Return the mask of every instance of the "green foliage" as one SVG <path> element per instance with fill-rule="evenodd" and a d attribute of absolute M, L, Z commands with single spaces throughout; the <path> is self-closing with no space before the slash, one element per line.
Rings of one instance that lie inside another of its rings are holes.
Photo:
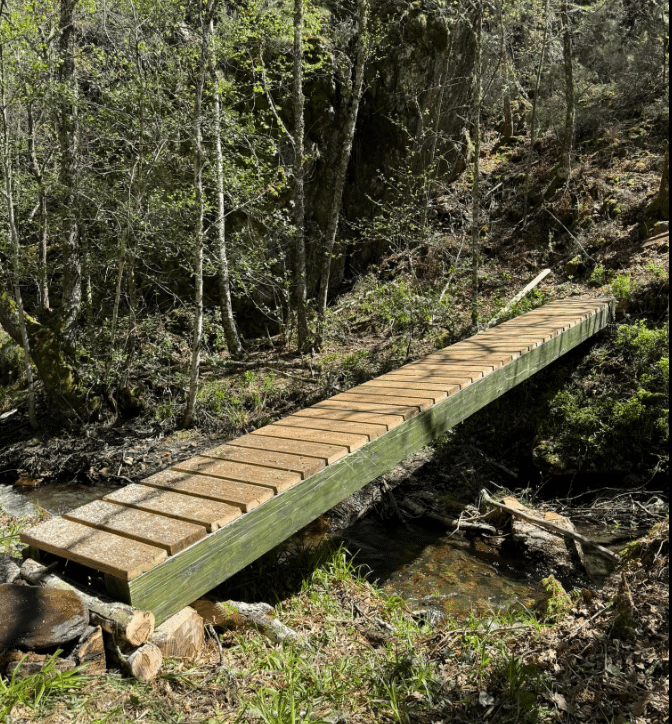
<path fill-rule="evenodd" d="M 60 650 L 48 658 L 40 672 L 23 677 L 15 672 L 7 680 L 0 676 L 0 718 L 6 718 L 9 722 L 13 709 L 18 705 L 34 710 L 39 710 L 44 708 L 49 704 L 49 700 L 83 687 L 88 682 L 88 677 L 83 676 L 80 672 L 86 667 L 78 667 L 72 670 L 63 672 L 57 671 L 58 657 L 62 652 Z"/>
<path fill-rule="evenodd" d="M 22 383 L 25 379 L 24 355 L 22 350 L 10 337 L 0 330 L 0 386 L 16 385 Z"/>
<path fill-rule="evenodd" d="M 537 451 L 538 456 L 557 469 L 627 469 L 632 465 L 642 464 L 652 469 L 669 459 L 667 448 L 669 437 L 669 326 L 653 328 L 641 321 L 631 325 L 620 325 L 609 349 L 596 353 L 577 370 L 573 383 L 555 395 L 551 402 L 550 415 L 541 428 L 542 443 Z"/>
<path fill-rule="evenodd" d="M 634 291 L 635 285 L 631 278 L 630 274 L 626 273 L 627 274 L 618 274 L 612 282 L 611 285 L 611 289 L 614 296 L 620 301 L 628 301 L 632 296 Z"/>

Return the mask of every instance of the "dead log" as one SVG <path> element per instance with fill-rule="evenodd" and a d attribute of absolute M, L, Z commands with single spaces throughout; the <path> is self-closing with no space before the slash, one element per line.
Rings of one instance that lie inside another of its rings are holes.
<path fill-rule="evenodd" d="M 17 648 L 32 649 L 44 649 L 61 645 L 79 638 L 89 625 L 89 615 L 81 600 L 73 591 L 49 590 L 29 586 L 12 584 L 0 584 L 0 650 Z"/>
<path fill-rule="evenodd" d="M 269 605 L 264 603 L 252 604 L 230 601 L 214 601 L 203 597 L 191 605 L 203 619 L 206 625 L 214 625 L 225 629 L 251 627 L 257 630 L 275 643 L 281 643 L 287 641 L 301 641 L 300 635 L 282 623 L 277 619 L 270 616 L 275 610 Z"/>
<path fill-rule="evenodd" d="M 585 547 L 589 547 L 615 564 L 620 564 L 620 559 L 618 555 L 573 530 L 569 530 L 556 525 L 548 521 L 540 519 L 525 512 L 497 502 L 493 500 L 484 489 L 481 493 L 482 499 L 489 505 L 508 514 L 544 529 L 556 535 L 571 539 L 579 543 Z"/>
<path fill-rule="evenodd" d="M 111 642 L 106 641 L 107 651 L 110 657 L 119 667 L 123 673 L 141 681 L 150 681 L 156 678 L 163 668 L 163 657 L 160 649 L 154 643 L 146 643 L 139 647 L 127 651 L 123 651 Z"/>
<path fill-rule="evenodd" d="M 163 656 L 173 658 L 188 659 L 192 660 L 196 658 L 203 648 L 204 642 L 204 620 L 193 607 L 186 607 L 165 621 L 157 627 L 152 637 L 152 641 L 161 651 Z"/>
<path fill-rule="evenodd" d="M 151 612 L 138 610 L 126 604 L 114 601 L 105 597 L 86 592 L 48 571 L 46 567 L 31 559 L 26 559 L 21 568 L 21 575 L 23 579 L 32 584 L 44 587 L 75 592 L 80 598 L 83 604 L 90 611 L 90 623 L 99 626 L 106 632 L 112 635 L 118 643 L 134 647 L 140 646 L 148 641 L 155 628 L 155 617 Z"/>
<path fill-rule="evenodd" d="M 98 626 L 90 626 L 85 632 L 77 644 L 71 656 L 78 665 L 86 665 L 85 673 L 88 675 L 93 675 L 105 673 L 107 667 L 102 627 Z"/>

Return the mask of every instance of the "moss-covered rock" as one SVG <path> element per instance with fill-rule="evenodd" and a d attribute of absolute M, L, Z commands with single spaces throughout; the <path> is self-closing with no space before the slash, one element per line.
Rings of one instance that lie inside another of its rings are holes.
<path fill-rule="evenodd" d="M 542 615 L 545 620 L 559 620 L 565 617 L 573 607 L 572 600 L 559 581 L 552 575 L 542 580 L 541 585 L 543 592 L 543 597 L 537 605 L 537 611 Z"/>

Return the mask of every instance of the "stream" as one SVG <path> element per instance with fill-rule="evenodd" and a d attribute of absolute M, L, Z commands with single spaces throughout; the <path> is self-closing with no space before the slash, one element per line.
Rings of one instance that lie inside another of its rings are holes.
<path fill-rule="evenodd" d="M 471 540 L 449 534 L 443 527 L 433 524 L 406 526 L 398 522 L 390 523 L 370 515 L 333 538 L 355 555 L 355 563 L 371 570 L 370 576 L 388 593 L 402 597 L 412 610 L 437 610 L 459 618 L 468 617 L 472 611 L 482 614 L 488 611 L 504 612 L 510 608 L 532 607 L 538 597 L 538 583 L 546 574 L 505 546 L 491 545 L 479 538 Z M 10 486 L 0 486 L 0 505 L 9 515 L 27 515 L 33 505 L 57 515 L 102 497 L 119 487 L 69 485 L 65 484 L 18 491 Z M 580 532 L 607 546 L 615 544 L 616 538 L 603 527 L 583 526 Z M 606 572 L 600 559 L 589 557 L 587 563 L 593 584 L 599 586 Z M 325 539 L 311 535 L 305 542 L 318 543 Z"/>

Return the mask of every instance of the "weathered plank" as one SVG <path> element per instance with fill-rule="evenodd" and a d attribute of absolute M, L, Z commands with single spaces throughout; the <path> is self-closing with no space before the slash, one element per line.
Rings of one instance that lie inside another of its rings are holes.
<path fill-rule="evenodd" d="M 242 513 L 238 507 L 199 497 L 177 493 L 139 484 L 131 484 L 111 494 L 104 496 L 104 500 L 150 512 L 158 513 L 180 520 L 201 525 L 211 532 L 239 517 Z"/>
<path fill-rule="evenodd" d="M 23 543 L 114 576 L 125 581 L 131 580 L 165 560 L 168 554 L 165 550 L 113 534 L 97 530 L 88 526 L 58 517 L 45 522 L 34 528 L 20 533 L 20 538 Z"/>
<path fill-rule="evenodd" d="M 372 412 L 355 412 L 333 408 L 307 408 L 294 414 L 299 417 L 361 422 L 384 426 L 387 431 L 403 423 L 404 417 L 400 415 L 389 415 Z"/>
<path fill-rule="evenodd" d="M 193 474 L 167 470 L 156 474 L 142 481 L 143 485 L 172 491 L 225 503 L 239 508 L 243 513 L 248 512 L 273 497 L 274 491 L 268 488 Z"/>
<path fill-rule="evenodd" d="M 212 477 L 258 485 L 271 488 L 276 493 L 281 492 L 299 482 L 302 478 L 299 473 L 269 467 L 253 466 L 248 464 L 215 459 L 210 457 L 199 456 L 172 466 L 176 472 L 198 473 Z"/>
<path fill-rule="evenodd" d="M 436 393 L 440 395 L 435 401 L 437 402 L 460 389 L 471 382 L 463 379 L 462 384 L 451 381 L 444 380 L 443 382 L 437 378 L 430 377 L 426 382 L 420 379 L 412 377 L 408 378 L 391 378 L 385 377 L 369 381 L 361 387 L 365 388 L 374 387 L 405 390 L 418 394 L 427 392 L 432 394 Z"/>
<path fill-rule="evenodd" d="M 164 549 L 171 555 L 177 553 L 206 535 L 206 527 L 135 509 L 101 500 L 96 500 L 63 515 L 66 519 Z"/>
<path fill-rule="evenodd" d="M 486 371 L 481 369 L 464 372 L 461 370 L 451 371 L 440 365 L 426 365 L 409 368 L 401 368 L 378 379 L 397 381 L 410 380 L 425 380 L 440 379 L 442 384 L 447 382 L 464 386 L 483 377 Z M 487 371 L 492 371 L 489 367 Z"/>
<path fill-rule="evenodd" d="M 348 448 L 344 446 L 293 440 L 287 440 L 276 437 L 266 437 L 250 434 L 230 441 L 229 445 L 268 451 L 276 453 L 287 453 L 320 459 L 326 464 L 331 464 L 344 457 L 348 454 Z"/>
<path fill-rule="evenodd" d="M 352 403 L 371 403 L 374 405 L 383 404 L 389 407 L 399 406 L 414 407 L 421 411 L 426 410 L 434 404 L 433 399 L 425 397 L 422 398 L 388 394 L 384 395 L 369 391 L 365 393 L 358 391 L 362 388 L 353 388 L 353 390 L 335 396 L 329 401 Z M 367 404 L 362 406 L 358 409 L 375 409 Z"/>
<path fill-rule="evenodd" d="M 423 384 L 414 385 L 412 384 L 408 385 L 390 382 L 389 384 L 380 385 L 376 379 L 358 386 L 351 391 L 354 393 L 359 393 L 369 395 L 379 395 L 382 397 L 400 395 L 408 397 L 417 396 L 423 399 L 429 399 L 431 403 L 435 404 L 447 397 L 449 393 L 444 390 L 427 388 Z"/>
<path fill-rule="evenodd" d="M 342 421 L 331 419 L 325 419 L 310 417 L 304 417 L 299 415 L 295 415 L 282 419 L 282 426 L 297 427 L 308 429 L 367 435 L 369 441 L 376 438 L 388 431 L 388 427 L 384 425 L 352 421 Z"/>
<path fill-rule="evenodd" d="M 351 399 L 341 400 L 331 398 L 320 403 L 309 409 L 324 409 L 329 410 L 334 409 L 373 414 L 378 413 L 402 416 L 406 421 L 420 412 L 419 408 L 414 406 L 393 405 L 365 402 L 359 402 Z"/>
<path fill-rule="evenodd" d="M 610 308 L 605 307 L 592 317 L 476 382 L 376 439 L 361 449 L 307 479 L 238 520 L 129 583 L 126 596 L 137 606 L 153 610 L 159 622 L 213 587 L 214 579 L 224 580 L 268 551 L 350 494 L 430 442 L 438 436 L 520 383 L 603 328 L 610 319 Z"/>
<path fill-rule="evenodd" d="M 228 445 L 223 445 L 215 449 L 204 452 L 204 456 L 227 460 L 265 467 L 270 467 L 299 473 L 304 479 L 320 470 L 326 466 L 326 462 L 321 458 L 250 448 Z"/>
<path fill-rule="evenodd" d="M 294 441 L 304 441 L 308 442 L 341 445 L 346 448 L 348 452 L 352 452 L 369 442 L 368 436 L 360 434 L 329 432 L 317 430 L 307 430 L 300 428 L 286 427 L 278 423 L 276 423 L 259 429 L 250 434 L 254 435 L 268 437 L 286 439 Z"/>

